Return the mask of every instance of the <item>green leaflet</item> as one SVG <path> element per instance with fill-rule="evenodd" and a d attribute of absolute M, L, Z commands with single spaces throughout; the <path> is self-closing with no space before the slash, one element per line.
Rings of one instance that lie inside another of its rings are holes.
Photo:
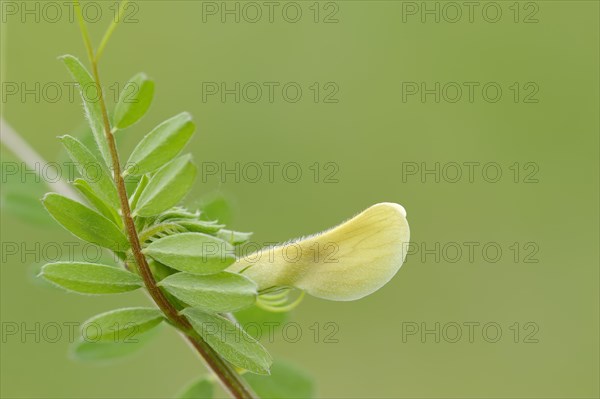
<path fill-rule="evenodd" d="M 175 273 L 179 272 L 175 270 L 148 257 L 147 261 L 153 276 L 158 283 L 165 278 Z"/>
<path fill-rule="evenodd" d="M 159 168 L 180 153 L 191 137 L 195 129 L 195 126 L 191 119 L 191 115 L 184 112 L 163 122 L 143 138 L 133 151 L 126 165 L 125 174 L 140 175 L 152 172 Z"/>
<path fill-rule="evenodd" d="M 211 234 L 215 233 L 222 229 L 224 226 L 213 221 L 193 220 L 177 220 L 176 223 L 191 232 L 195 232 Z"/>
<path fill-rule="evenodd" d="M 268 375 L 269 371 L 272 362 L 272 358 L 264 347 L 238 326 L 222 316 L 205 313 L 198 309 L 192 308 L 186 308 L 181 312 L 190 322 L 197 333 L 218 353 L 225 359 L 234 365 L 254 373 Z"/>
<path fill-rule="evenodd" d="M 84 119 L 81 123 L 78 123 L 76 127 L 70 130 L 69 135 L 74 137 L 78 140 L 93 154 L 95 158 L 99 160 L 103 160 L 103 157 L 95 141 L 95 138 L 91 128 L 85 116 Z M 62 162 L 68 162 L 71 158 L 66 150 L 59 152 L 57 161 Z M 121 140 L 115 137 L 117 139 L 116 143 L 118 147 Z M 61 138 L 58 135 L 57 138 Z"/>
<path fill-rule="evenodd" d="M 159 262 L 157 262 L 150 258 L 148 258 L 148 264 L 153 275 L 156 281 L 159 282 L 169 276 L 174 274 L 179 272 Z M 172 304 L 179 309 L 185 308 L 185 304 L 181 303 L 181 301 L 168 292 L 163 290 L 163 292 L 167 298 Z"/>
<path fill-rule="evenodd" d="M 80 262 L 59 262 L 47 264 L 41 269 L 40 276 L 57 285 L 67 290 L 87 294 L 105 294 L 118 293 L 130 291 L 140 288 L 143 284 L 142 279 L 138 276 L 125 270 L 110 266 L 99 264 Z"/>
<path fill-rule="evenodd" d="M 88 202 L 92 205 L 104 216 L 119 226 L 122 226 L 122 221 L 119 217 L 115 209 L 111 208 L 106 202 L 97 196 L 90 186 L 84 179 L 78 178 L 72 183 L 75 188 L 86 198 Z"/>
<path fill-rule="evenodd" d="M 212 382 L 206 378 L 202 378 L 188 385 L 181 393 L 180 392 L 177 396 L 178 399 L 212 399 L 214 396 L 214 386 Z"/>
<path fill-rule="evenodd" d="M 229 312 L 239 310 L 250 306 L 255 303 L 257 295 L 257 286 L 254 282 L 239 274 L 227 272 L 222 272 L 215 274 L 202 276 L 186 273 L 180 273 L 174 274 L 164 279 L 158 284 L 180 300 L 193 307 L 201 309 L 208 312 Z"/>
<path fill-rule="evenodd" d="M 232 244 L 233 245 L 237 245 L 242 244 L 248 241 L 251 237 L 253 233 L 249 232 L 239 232 L 225 229 L 221 229 L 217 234 L 217 238 L 218 237 Z"/>
<path fill-rule="evenodd" d="M 137 176 L 129 175 L 124 177 L 125 187 L 126 187 L 126 191 L 128 198 L 133 195 L 133 194 L 135 190 L 138 186 L 142 176 Z M 116 137 L 125 137 L 125 135 L 120 135 Z"/>
<path fill-rule="evenodd" d="M 129 243 L 126 237 L 120 229 L 110 220 L 89 208 L 78 202 L 53 192 L 45 195 L 42 201 L 45 207 L 55 220 L 76 236 L 84 240 L 112 250 L 118 252 L 126 251 L 129 247 Z"/>
<path fill-rule="evenodd" d="M 136 186 L 134 191 L 130 198 L 130 208 L 133 209 L 136 207 L 140 196 L 146 187 L 149 181 L 147 175 L 143 175 L 140 179 Z"/>
<path fill-rule="evenodd" d="M 220 223 L 227 225 L 231 225 L 234 214 L 234 200 L 218 190 L 207 195 L 200 200 L 200 207 L 202 211 L 201 217 L 206 220 L 216 220 Z"/>
<path fill-rule="evenodd" d="M 106 165 L 98 161 L 96 157 L 79 141 L 72 136 L 66 135 L 59 138 L 71 157 L 83 179 L 90 185 L 96 195 L 102 198 L 115 209 L 120 209 L 120 203 L 115 184 L 110 175 Z"/>
<path fill-rule="evenodd" d="M 73 343 L 70 348 L 70 357 L 76 360 L 84 362 L 113 362 L 118 359 L 131 355 L 141 350 L 153 337 L 156 329 L 145 333 L 140 334 L 125 342 L 92 342 L 81 339 Z"/>
<path fill-rule="evenodd" d="M 139 197 L 134 215 L 145 216 L 154 216 L 170 208 L 180 202 L 192 186 L 196 175 L 196 168 L 191 161 L 191 155 L 188 154 L 180 157 L 170 162 L 155 173 L 150 180 L 144 190 Z"/>
<path fill-rule="evenodd" d="M 155 308 L 132 307 L 119 309 L 100 314 L 89 319 L 82 324 L 81 329 L 81 333 L 84 340 L 91 342 L 120 342 L 127 343 L 136 341 L 136 336 L 151 329 L 156 326 L 164 319 L 161 311 Z"/>
<path fill-rule="evenodd" d="M 232 264 L 235 260 L 235 256 L 233 252 L 233 247 L 228 243 L 215 237 L 206 234 L 198 233 L 181 233 L 162 238 L 153 242 L 146 247 L 142 252 L 154 259 L 170 267 L 178 270 L 201 275 L 213 274 L 220 272 Z"/>
<path fill-rule="evenodd" d="M 260 398 L 265 399 L 309 399 L 315 397 L 315 390 L 313 378 L 303 370 L 284 362 L 276 361 L 271 368 L 271 374 L 269 377 L 250 374 L 246 374 L 244 377 L 248 382 Z"/>
<path fill-rule="evenodd" d="M 154 82 L 149 79 L 144 73 L 139 73 L 130 79 L 122 91 L 114 111 L 114 124 L 116 128 L 121 129 L 127 128 L 135 123 L 144 116 L 151 104 L 154 93 Z"/>
<path fill-rule="evenodd" d="M 193 220 L 197 220 L 199 213 L 197 212 L 191 212 L 186 209 L 182 207 L 175 207 L 161 214 L 156 220 L 162 222 L 169 220 L 171 221 L 175 219 L 178 220 L 186 220 L 190 219 Z"/>
<path fill-rule="evenodd" d="M 97 88 L 96 83 L 91 75 L 79 60 L 75 57 L 71 55 L 65 55 L 60 57 L 73 77 L 79 85 L 80 93 L 84 103 L 85 112 L 96 143 L 107 166 L 111 166 L 111 159 L 105 135 L 102 114 L 100 106 L 100 96 Z"/>

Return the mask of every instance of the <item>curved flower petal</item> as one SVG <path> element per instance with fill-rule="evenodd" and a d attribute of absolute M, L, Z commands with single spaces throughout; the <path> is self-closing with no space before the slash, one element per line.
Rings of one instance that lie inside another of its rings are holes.
<path fill-rule="evenodd" d="M 329 300 L 346 301 L 359 299 L 374 292 L 390 281 L 404 262 L 410 235 L 405 209 L 396 203 L 380 203 L 370 207 L 351 219 L 327 231 L 278 246 L 265 249 L 239 259 L 228 270 L 242 273 L 257 283 L 261 291 L 277 287 L 295 287 L 301 289 L 314 296 Z"/>

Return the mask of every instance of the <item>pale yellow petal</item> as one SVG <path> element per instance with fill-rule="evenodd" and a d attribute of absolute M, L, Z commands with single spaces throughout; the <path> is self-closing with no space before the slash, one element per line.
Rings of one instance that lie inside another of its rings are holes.
<path fill-rule="evenodd" d="M 229 270 L 241 272 L 256 282 L 261 290 L 279 286 L 297 287 L 314 296 L 326 299 L 342 301 L 356 300 L 372 293 L 387 283 L 396 273 L 404 261 L 410 236 L 406 213 L 402 206 L 392 203 L 381 203 L 372 206 L 353 218 L 328 231 L 272 248 L 267 248 L 238 260 Z"/>

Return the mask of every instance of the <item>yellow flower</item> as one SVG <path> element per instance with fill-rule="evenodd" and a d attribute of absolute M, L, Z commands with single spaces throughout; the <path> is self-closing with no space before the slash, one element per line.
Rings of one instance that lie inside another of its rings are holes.
<path fill-rule="evenodd" d="M 292 241 L 279 246 L 267 248 L 239 259 L 228 270 L 239 272 L 256 282 L 262 292 L 278 287 L 296 287 L 311 295 L 325 299 L 341 301 L 347 301 L 359 299 L 374 292 L 391 280 L 403 263 L 410 235 L 406 212 L 402 206 L 394 203 L 379 203 L 370 207 L 351 219 L 327 231 L 305 238 Z"/>

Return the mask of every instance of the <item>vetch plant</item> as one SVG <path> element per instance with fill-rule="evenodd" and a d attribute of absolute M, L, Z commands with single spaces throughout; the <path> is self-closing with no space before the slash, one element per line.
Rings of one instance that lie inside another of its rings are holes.
<path fill-rule="evenodd" d="M 60 58 L 80 87 L 86 116 L 94 138 L 94 147 L 89 147 L 68 134 L 59 138 L 76 165 L 98 164 L 99 175 L 87 179 L 84 173 L 72 183 L 87 205 L 57 193 L 46 194 L 41 202 L 56 221 L 78 238 L 105 248 L 113 253 L 122 267 L 84 262 L 57 262 L 44 265 L 40 274 L 43 278 L 69 291 L 84 294 L 109 294 L 145 289 L 154 303 L 154 307 L 126 307 L 94 316 L 86 322 L 85 338 L 75 350 L 81 358 L 102 358 L 130 350 L 129 338 L 134 335 L 144 341 L 150 331 L 163 322 L 178 330 L 204 360 L 214 376 L 198 380 L 181 393 L 181 397 L 212 397 L 213 381 L 218 381 L 235 398 L 277 397 L 307 397 L 313 394 L 310 378 L 293 366 L 273 361 L 268 351 L 245 331 L 232 312 L 244 311 L 285 312 L 298 304 L 304 293 L 328 300 L 347 301 L 359 299 L 376 291 L 391 279 L 403 263 L 409 238 L 409 229 L 404 208 L 392 203 L 377 204 L 331 230 L 237 258 L 235 248 L 249 240 L 251 234 L 228 230 L 218 221 L 206 221 L 199 211 L 186 209 L 181 202 L 194 183 L 196 168 L 189 154 L 180 155 L 196 129 L 190 114 L 181 113 L 158 125 L 138 143 L 126 163 L 122 163 L 115 139 L 116 134 L 139 121 L 149 109 L 154 93 L 154 83 L 144 74 L 137 74 L 129 81 L 139 89 L 133 102 L 120 99 L 110 118 L 103 94 L 97 63 L 116 24 L 110 26 L 97 51 L 93 49 L 79 5 L 75 0 L 75 8 L 91 66 L 91 73 L 75 56 L 67 55 Z M 324 248 L 335 247 L 335 255 L 315 257 L 311 248 Z M 125 177 L 134 179 L 135 187 L 127 192 Z M 287 255 L 289 250 L 300 251 L 292 262 Z M 293 291 L 302 292 L 296 299 L 289 299 Z M 97 92 L 89 95 L 90 86 Z"/>

